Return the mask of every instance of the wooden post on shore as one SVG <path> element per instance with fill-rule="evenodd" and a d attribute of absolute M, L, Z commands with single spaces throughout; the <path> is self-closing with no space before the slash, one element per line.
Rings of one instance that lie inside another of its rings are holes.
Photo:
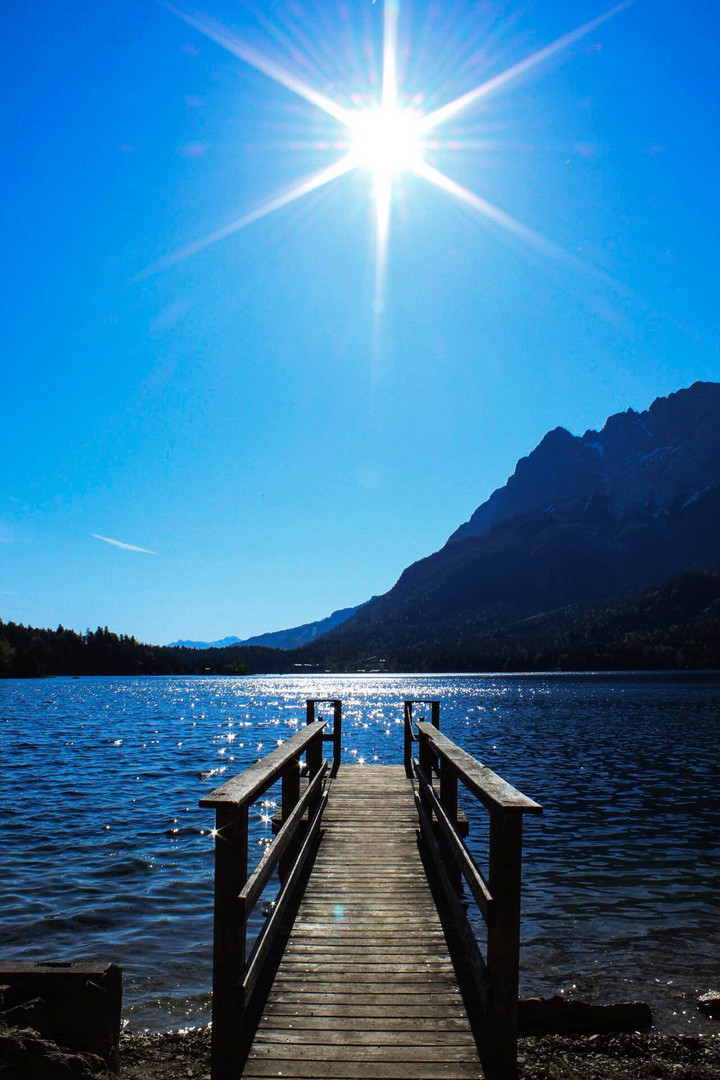
<path fill-rule="evenodd" d="M 248 807 L 229 805 L 216 808 L 212 1024 L 212 1080 L 236 1080 L 243 1062 L 242 1038 L 238 1038 L 238 1024 L 245 1012 L 241 983 L 246 951 L 246 926 L 238 897 L 248 877 Z"/>

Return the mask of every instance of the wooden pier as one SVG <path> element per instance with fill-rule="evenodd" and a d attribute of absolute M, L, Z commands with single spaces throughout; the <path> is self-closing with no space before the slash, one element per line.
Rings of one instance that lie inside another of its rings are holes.
<path fill-rule="evenodd" d="M 340 765 L 342 703 L 332 700 L 333 726 L 329 734 L 313 700 L 307 703 L 308 726 L 268 756 L 212 793 L 200 803 L 217 809 L 212 1058 L 212 1080 L 259 1080 L 277 1076 L 318 1080 L 366 1080 L 512 1078 L 516 1073 L 521 838 L 523 814 L 542 810 L 440 733 L 437 702 L 405 702 L 404 765 Z M 250 876 L 247 861 L 248 808 L 281 778 L 282 806 L 275 838 Z M 489 875 L 484 879 L 462 840 L 468 824 L 458 805 L 458 780 L 489 812 Z M 247 918 L 277 868 L 282 887 L 250 956 L 246 958 Z M 476 903 L 488 927 L 485 948 L 480 948 L 467 917 L 467 902 Z M 333 742 L 333 763 L 323 760 L 323 742 Z M 433 722 L 413 718 L 414 707 L 424 708 Z"/>

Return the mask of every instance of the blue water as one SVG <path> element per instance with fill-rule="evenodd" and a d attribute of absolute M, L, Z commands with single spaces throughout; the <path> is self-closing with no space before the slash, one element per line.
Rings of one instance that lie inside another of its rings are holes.
<path fill-rule="evenodd" d="M 80 679 L 0 682 L 0 750 L 4 788 L 0 816 L 0 955 L 7 959 L 112 959 L 124 968 L 125 1015 L 131 1029 L 180 1027 L 208 1021 L 211 974 L 212 813 L 196 806 L 201 796 L 275 747 L 304 723 L 305 697 L 341 697 L 344 702 L 344 761 L 399 763 L 402 751 L 402 699 L 440 697 L 442 730 L 546 808 L 543 817 L 525 820 L 521 993 L 564 993 L 605 1000 L 635 997 L 651 1001 L 659 1031 L 718 1031 L 719 1024 L 701 1018 L 694 1007 L 697 994 L 720 987 L 720 679 L 606 676 L 310 676 L 303 677 Z M 254 808 L 251 849 L 258 858 L 269 839 L 275 792 Z M 471 798 L 462 803 L 472 822 L 469 844 L 482 864 L 487 818 Z"/>

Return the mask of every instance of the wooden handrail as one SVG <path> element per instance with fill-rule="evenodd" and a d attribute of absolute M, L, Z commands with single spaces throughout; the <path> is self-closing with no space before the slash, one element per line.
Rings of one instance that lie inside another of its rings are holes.
<path fill-rule="evenodd" d="M 474 982 L 478 996 L 483 1005 L 487 1006 L 487 994 L 489 979 L 487 967 L 470 924 L 463 904 L 442 860 L 440 846 L 433 830 L 431 817 L 426 811 L 417 793 L 415 793 L 415 801 L 422 833 L 433 858 L 441 885 L 461 943 L 463 959 L 467 964 Z"/>
<path fill-rule="evenodd" d="M 273 840 L 267 847 L 259 863 L 241 891 L 238 898 L 245 906 L 246 917 L 255 906 L 264 888 L 285 852 L 302 825 L 304 813 L 311 804 L 319 802 L 322 783 L 329 767 L 326 760 L 310 783 L 289 817 L 284 823 Z"/>
<path fill-rule="evenodd" d="M 495 919 L 495 901 L 483 876 L 459 835 L 454 824 L 448 816 L 424 772 L 416 760 L 415 771 L 421 790 L 430 804 L 431 810 L 435 815 L 443 841 L 463 876 L 485 920 L 489 924 Z"/>
<path fill-rule="evenodd" d="M 419 760 L 412 760 L 412 773 L 418 785 L 416 800 L 421 830 L 435 865 L 469 963 L 483 1009 L 485 1058 L 490 1068 L 507 1080 L 517 1076 L 518 995 L 520 927 L 520 898 L 523 816 L 543 813 L 541 807 L 438 731 L 439 723 L 415 722 L 419 744 Z M 459 834 L 457 786 L 460 781 L 489 812 L 489 879 L 486 883 Z M 476 957 L 478 947 L 461 898 L 461 877 L 465 879 L 487 925 L 486 959 Z M 439 798 L 433 781 L 439 780 Z M 409 718 L 406 704 L 406 726 Z"/>
<path fill-rule="evenodd" d="M 331 731 L 323 733 L 323 741 L 331 741 L 333 746 L 332 776 L 337 775 L 341 760 L 342 732 L 342 699 L 324 699 L 315 698 L 306 700 L 306 717 L 308 726 L 317 720 L 316 706 L 320 704 L 330 704 L 333 708 L 333 727 Z"/>
<path fill-rule="evenodd" d="M 490 810 L 512 811 L 531 814 L 542 814 L 542 808 L 538 803 L 524 795 L 482 763 L 454 743 L 432 725 L 425 722 L 418 722 L 416 726 L 421 737 L 425 737 L 436 754 L 456 770 L 458 777 L 473 794 Z"/>
<path fill-rule="evenodd" d="M 215 868 L 211 1080 L 237 1080 L 247 1048 L 245 1011 L 262 965 L 318 829 L 326 798 L 321 789 L 330 765 L 322 758 L 324 722 L 314 720 L 273 751 L 200 800 L 200 806 L 216 809 Z M 254 870 L 248 877 L 249 807 L 281 778 L 284 824 Z M 261 932 L 249 961 L 246 957 L 248 918 L 278 863 L 283 884 L 272 915 Z M 309 776 L 307 790 L 300 797 L 300 759 L 304 753 Z M 306 810 L 312 822 L 302 835 Z"/>
<path fill-rule="evenodd" d="M 431 723 L 437 728 L 439 727 L 439 719 L 440 701 L 436 699 L 404 699 L 404 738 L 403 761 L 406 777 L 412 777 L 412 744 L 418 740 L 413 731 L 413 706 L 418 705 L 430 706 Z"/>
<path fill-rule="evenodd" d="M 245 1006 L 254 990 L 276 933 L 286 913 L 288 905 L 310 850 L 319 830 L 322 816 L 327 797 L 325 792 L 311 819 L 308 828 L 297 856 L 278 896 L 268 922 L 259 936 L 246 966 L 242 981 L 242 994 Z"/>
<path fill-rule="evenodd" d="M 320 735 L 327 721 L 315 721 L 293 735 L 274 751 L 232 778 L 200 800 L 199 805 L 203 807 L 217 808 L 230 805 L 238 807 L 250 804 L 255 801 L 271 787 L 291 763 L 305 752 L 310 744 Z"/>

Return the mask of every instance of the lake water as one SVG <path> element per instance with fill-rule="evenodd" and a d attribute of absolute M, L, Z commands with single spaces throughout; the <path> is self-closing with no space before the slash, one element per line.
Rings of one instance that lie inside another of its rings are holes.
<path fill-rule="evenodd" d="M 116 961 L 124 968 L 125 1015 L 132 1029 L 183 1027 L 208 1021 L 211 976 L 212 812 L 197 808 L 201 796 L 269 751 L 305 722 L 305 697 L 340 697 L 344 703 L 343 760 L 352 762 L 401 762 L 403 698 L 440 698 L 442 730 L 546 808 L 542 818 L 525 819 L 521 993 L 546 995 L 560 991 L 598 1000 L 639 998 L 651 1001 L 659 1030 L 669 1032 L 718 1031 L 720 1024 L 699 1017 L 694 1004 L 699 993 L 720 988 L 720 679 L 700 676 L 430 676 L 426 675 L 12 680 L 0 681 L 0 755 L 4 788 L 0 813 L 0 955 L 11 960 L 93 958 Z M 471 820 L 470 846 L 482 864 L 487 818 L 468 796 L 462 803 Z M 251 849 L 258 857 L 269 838 L 271 806 L 257 805 L 253 814 Z"/>

